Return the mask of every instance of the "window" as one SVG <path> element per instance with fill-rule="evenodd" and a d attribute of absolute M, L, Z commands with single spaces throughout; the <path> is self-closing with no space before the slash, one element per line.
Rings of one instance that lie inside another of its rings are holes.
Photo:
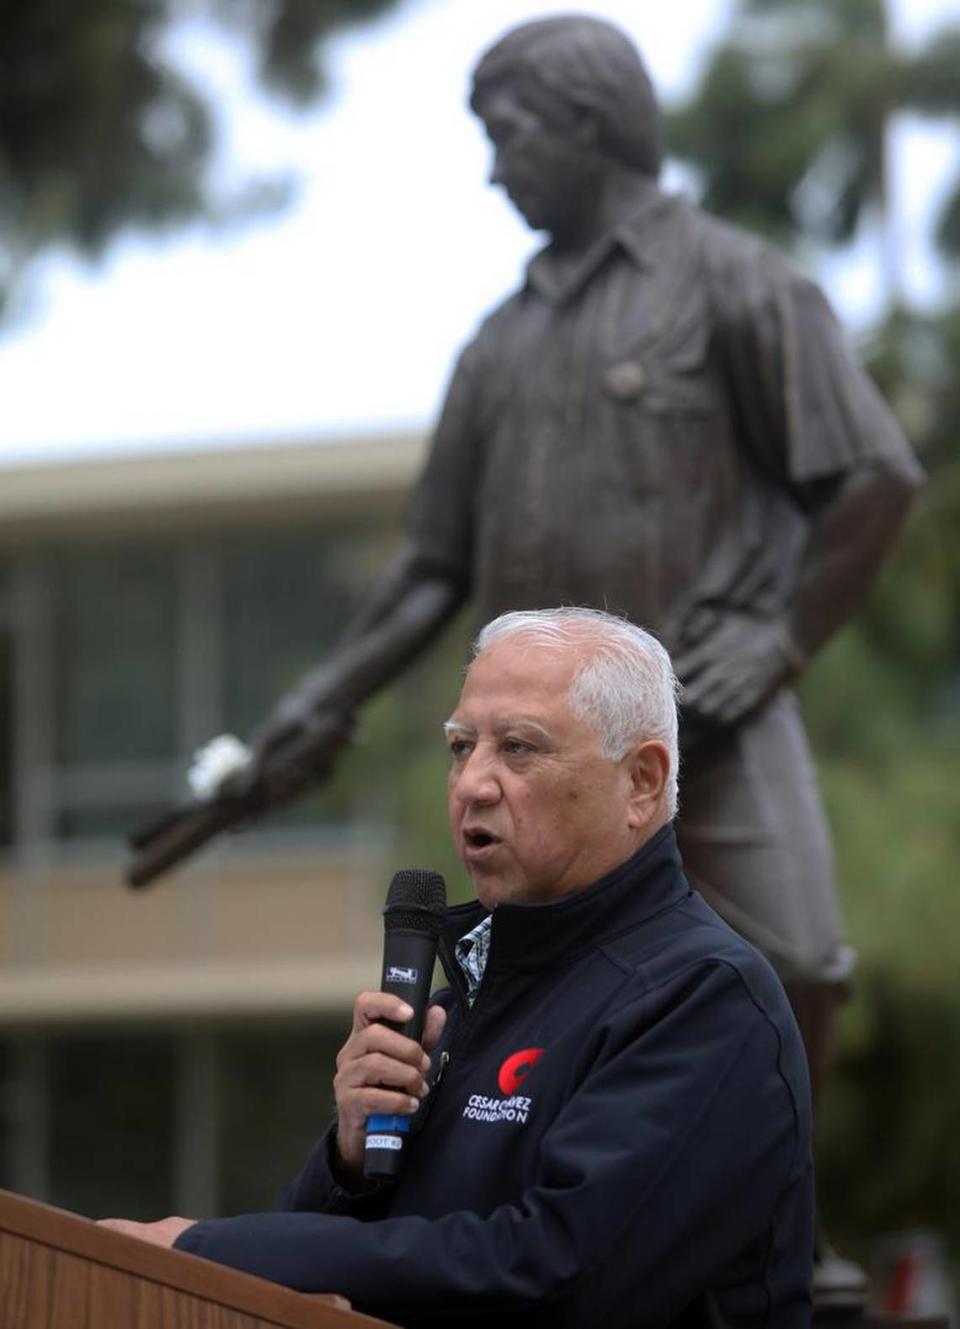
<path fill-rule="evenodd" d="M 321 538 L 313 531 L 276 532 L 272 530 L 225 540 L 220 549 L 222 600 L 223 694 L 224 728 L 240 734 L 248 734 L 292 681 L 309 668 L 316 665 L 344 627 L 352 601 L 350 544 L 343 536 Z"/>
<path fill-rule="evenodd" d="M 298 675 L 318 663 L 348 618 L 351 607 L 385 556 L 383 533 L 353 516 L 335 523 L 233 530 L 206 535 L 128 536 L 39 550 L 13 561 L 17 591 L 6 638 L 0 620 L 0 842 L 116 841 L 186 796 L 186 771 L 193 749 L 225 729 L 246 737 Z M 350 820 L 356 811 L 348 802 L 317 797 L 270 822 L 273 829 Z M 21 794 L 5 796 L 4 776 L 11 750 L 15 752 L 14 782 Z M 4 727 L 14 686 L 18 735 L 13 743 Z"/>
<path fill-rule="evenodd" d="M 48 1040 L 49 1200 L 54 1205 L 93 1217 L 122 1216 L 148 1221 L 174 1211 L 175 1044 L 169 1035 L 138 1033 L 63 1035 Z"/>
<path fill-rule="evenodd" d="M 19 1041 L 18 1085 L 9 1074 L 10 1047 L 0 1042 L 0 1085 L 8 1111 L 0 1117 L 0 1143 L 5 1147 L 0 1182 L 44 1201 L 90 1217 L 122 1216 L 149 1222 L 174 1212 L 203 1217 L 272 1209 L 283 1187 L 296 1176 L 332 1115 L 334 1062 L 350 1017 L 345 1013 L 336 1021 L 267 1022 L 243 1029 L 232 1023 L 198 1029 L 186 1024 L 166 1028 L 86 1029 L 68 1033 L 24 1035 Z"/>
<path fill-rule="evenodd" d="M 53 645 L 56 663 L 56 762 L 58 766 L 174 759 L 177 746 L 176 702 L 177 603 L 176 563 L 165 545 L 142 547 L 125 543 L 120 546 L 70 552 L 52 561 L 54 613 Z"/>
<path fill-rule="evenodd" d="M 220 1054 L 221 1176 L 219 1213 L 226 1215 L 273 1208 L 282 1189 L 298 1174 L 315 1142 L 324 1132 L 333 1114 L 332 1082 L 336 1055 L 350 1021 L 348 1016 L 335 1028 L 314 1025 L 284 1028 L 267 1026 L 243 1034 L 232 1033 L 222 1038 Z"/>

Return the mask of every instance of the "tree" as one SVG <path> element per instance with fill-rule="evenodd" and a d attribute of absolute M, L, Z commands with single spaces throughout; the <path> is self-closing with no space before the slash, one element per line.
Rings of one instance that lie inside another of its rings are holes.
<path fill-rule="evenodd" d="M 325 57 L 329 37 L 349 24 L 375 18 L 398 0 L 194 0 L 190 8 L 178 0 L 0 0 L 0 311 L 24 265 L 50 245 L 66 242 L 91 257 L 100 254 L 118 232 L 129 227 L 171 227 L 221 209 L 206 177 L 213 146 L 212 114 L 203 89 L 190 82 L 172 62 L 163 39 L 183 15 L 203 13 L 243 36 L 256 50 L 259 85 L 298 108 L 311 104 L 326 90 Z"/>
<path fill-rule="evenodd" d="M 741 0 L 730 35 L 722 39 L 708 60 L 701 83 L 687 103 L 667 117 L 671 149 L 701 167 L 704 206 L 788 242 L 808 240 L 839 245 L 851 239 L 869 212 L 888 208 L 893 184 L 886 173 L 884 143 L 892 118 L 904 110 L 960 119 L 960 26 L 946 29 L 916 53 L 903 53 L 891 41 L 884 0 Z M 960 528 L 960 469 L 955 459 L 955 441 L 960 425 L 960 306 L 925 313 L 907 309 L 896 282 L 889 284 L 890 308 L 866 342 L 868 366 L 932 474 L 921 508 L 907 533 L 892 576 L 884 578 L 869 608 L 838 649 L 857 650 L 857 668 L 847 673 L 862 687 L 869 675 L 890 706 L 836 708 L 829 699 L 846 694 L 838 675 L 832 688 L 808 687 L 814 730 L 820 722 L 834 744 L 842 728 L 854 743 L 869 744 L 878 731 L 877 717 L 893 707 L 911 724 L 932 718 L 956 671 L 960 636 L 955 607 L 960 601 L 960 569 L 951 534 Z M 956 178 L 935 229 L 946 260 L 960 256 L 960 177 Z"/>
<path fill-rule="evenodd" d="M 828 645 L 800 689 L 831 821 L 850 934 L 860 954 L 859 979 L 843 1027 L 840 1063 L 825 1095 L 820 1130 L 821 1198 L 831 1230 L 848 1241 L 908 1225 L 933 1225 L 945 1231 L 960 1252 L 954 1137 L 960 1105 L 960 1080 L 944 1050 L 960 1038 L 954 938 L 960 921 L 954 878 L 960 835 L 955 792 L 960 782 L 960 470 L 955 447 L 960 430 L 960 303 L 923 311 L 908 308 L 900 288 L 896 228 L 889 226 L 879 255 L 889 307 L 864 345 L 869 368 L 927 467 L 929 478 L 920 503 L 862 614 Z M 892 187 L 885 145 L 893 118 L 903 112 L 960 119 L 960 28 L 948 28 L 914 54 L 901 51 L 892 41 L 882 0 L 741 0 L 733 26 L 708 59 L 702 81 L 686 105 L 667 118 L 672 152 L 698 165 L 706 207 L 788 244 L 843 245 L 871 218 L 889 218 Z M 960 259 L 960 177 L 952 182 L 932 230 L 946 260 Z"/>
<path fill-rule="evenodd" d="M 703 181 L 702 200 L 707 208 L 786 242 L 805 239 L 836 246 L 850 241 L 871 214 L 881 222 L 883 269 L 888 299 L 893 304 L 901 298 L 896 229 L 892 221 L 888 139 L 893 117 L 907 111 L 924 116 L 960 118 L 960 26 L 948 26 L 915 54 L 900 49 L 892 39 L 884 0 L 742 0 L 732 32 L 711 54 L 701 85 L 689 102 L 667 117 L 671 151 L 696 165 Z M 949 190 L 940 225 L 940 238 L 960 257 L 960 172 Z"/>

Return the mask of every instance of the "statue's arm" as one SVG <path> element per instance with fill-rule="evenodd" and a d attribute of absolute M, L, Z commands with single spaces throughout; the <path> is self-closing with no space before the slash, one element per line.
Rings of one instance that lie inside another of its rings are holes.
<path fill-rule="evenodd" d="M 307 771 L 282 772 L 276 758 L 295 736 L 321 724 L 348 725 L 357 709 L 378 689 L 391 681 L 439 632 L 464 601 L 464 586 L 450 576 L 425 568 L 409 546 L 383 572 L 328 658 L 304 676 L 283 696 L 254 736 L 255 762 L 261 773 L 272 765 L 274 793 L 293 792 L 285 786 L 311 774 Z"/>
<path fill-rule="evenodd" d="M 349 737 L 355 712 L 379 688 L 390 682 L 436 635 L 468 597 L 472 577 L 474 505 L 479 486 L 482 453 L 476 349 L 471 344 L 461 355 L 452 379 L 424 473 L 414 498 L 405 547 L 374 583 L 330 655 L 283 696 L 253 736 L 251 758 L 207 796 L 176 808 L 129 837 L 133 853 L 126 879 L 133 885 L 145 885 L 228 828 L 246 823 L 295 798 L 308 784 L 326 777 Z"/>
<path fill-rule="evenodd" d="M 809 519 L 808 535 L 783 612 L 769 619 L 741 612 L 704 620 L 700 635 L 686 639 L 676 661 L 688 713 L 710 723 L 733 724 L 798 676 L 822 645 L 860 607 L 911 505 L 922 475 L 898 426 L 863 369 L 854 360 L 822 294 L 812 284 L 774 269 L 773 274 L 754 271 L 739 284 L 723 334 L 725 357 L 733 393 L 743 405 L 744 444 L 757 464 L 772 472 Z"/>
<path fill-rule="evenodd" d="M 881 565 L 913 503 L 919 480 L 916 471 L 876 462 L 812 486 L 813 519 L 787 621 L 791 649 L 801 665 L 811 659 L 832 634 L 848 620 L 864 601 Z"/>
<path fill-rule="evenodd" d="M 223 783 L 215 796 L 176 807 L 157 820 L 136 830 L 130 838 L 131 855 L 125 874 L 130 886 L 144 887 L 227 829 L 247 822 L 296 797 L 309 783 L 326 775 L 350 734 L 353 711 L 371 693 L 394 676 L 454 612 L 464 595 L 453 579 L 419 569 L 409 556 L 401 556 L 380 579 L 361 615 L 323 667 L 308 674 L 279 703 L 256 737 L 252 763 Z"/>
<path fill-rule="evenodd" d="M 371 587 L 327 659 L 301 678 L 277 704 L 253 737 L 254 764 L 247 777 L 269 803 L 288 800 L 312 779 L 325 775 L 340 744 L 335 736 L 348 730 L 358 708 L 424 649 L 467 599 L 472 578 L 475 508 L 482 459 L 482 431 L 479 425 L 483 370 L 478 366 L 479 353 L 474 342 L 462 352 L 451 380 L 425 469 L 412 500 L 406 544 Z M 331 733 L 331 751 L 326 752 L 320 739 L 315 761 L 304 760 L 302 750 L 311 732 Z"/>
<path fill-rule="evenodd" d="M 794 680 L 833 632 L 843 625 L 865 599 L 880 565 L 911 504 L 915 486 L 913 478 L 881 465 L 870 465 L 817 485 L 810 532 L 799 566 L 795 589 L 785 614 L 771 619 L 740 614 L 721 617 L 676 658 L 677 672 L 684 684 L 684 706 L 701 720 L 730 726 L 772 696 L 778 689 Z"/>

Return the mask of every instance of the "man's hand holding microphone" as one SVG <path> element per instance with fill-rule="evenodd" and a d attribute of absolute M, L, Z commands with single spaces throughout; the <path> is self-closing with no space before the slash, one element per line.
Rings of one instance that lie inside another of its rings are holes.
<path fill-rule="evenodd" d="M 338 1118 L 337 1153 L 342 1179 L 357 1182 L 363 1177 L 369 1117 L 412 1117 L 427 1092 L 426 1076 L 431 1064 L 429 1054 L 439 1042 L 447 1016 L 443 1007 L 431 1006 L 426 1013 L 422 1044 L 389 1026 L 406 1026 L 413 1018 L 413 1008 L 402 999 L 388 992 L 363 992 L 357 997 L 354 1007 L 352 1031 L 338 1055 L 334 1087 Z"/>
<path fill-rule="evenodd" d="M 429 1052 L 438 1044 L 445 1022 L 445 1010 L 428 1003 L 438 943 L 445 916 L 446 892 L 444 881 L 437 873 L 416 869 L 397 871 L 389 888 L 384 912 L 384 943 L 381 992 L 364 992 L 355 1001 L 352 1031 L 338 1057 L 334 1086 L 338 1116 L 337 1150 L 346 1181 L 395 1179 L 401 1169 L 405 1139 L 410 1129 L 411 1119 L 427 1092 L 426 1074 L 430 1066 Z"/>

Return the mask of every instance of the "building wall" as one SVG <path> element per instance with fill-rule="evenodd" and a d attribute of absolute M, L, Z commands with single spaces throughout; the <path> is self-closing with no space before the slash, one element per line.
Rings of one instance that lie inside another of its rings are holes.
<path fill-rule="evenodd" d="M 355 992 L 378 981 L 382 898 L 393 863 L 393 810 L 385 790 L 344 784 L 221 844 L 154 888 L 134 894 L 122 885 L 125 834 L 184 796 L 184 774 L 192 749 L 219 731 L 246 734 L 286 686 L 320 657 L 398 538 L 405 491 L 420 461 L 421 440 L 402 438 L 210 452 L 12 472 L 0 508 L 0 1183 L 80 1211 L 213 1213 L 266 1204 L 330 1112 L 329 1065 Z"/>

